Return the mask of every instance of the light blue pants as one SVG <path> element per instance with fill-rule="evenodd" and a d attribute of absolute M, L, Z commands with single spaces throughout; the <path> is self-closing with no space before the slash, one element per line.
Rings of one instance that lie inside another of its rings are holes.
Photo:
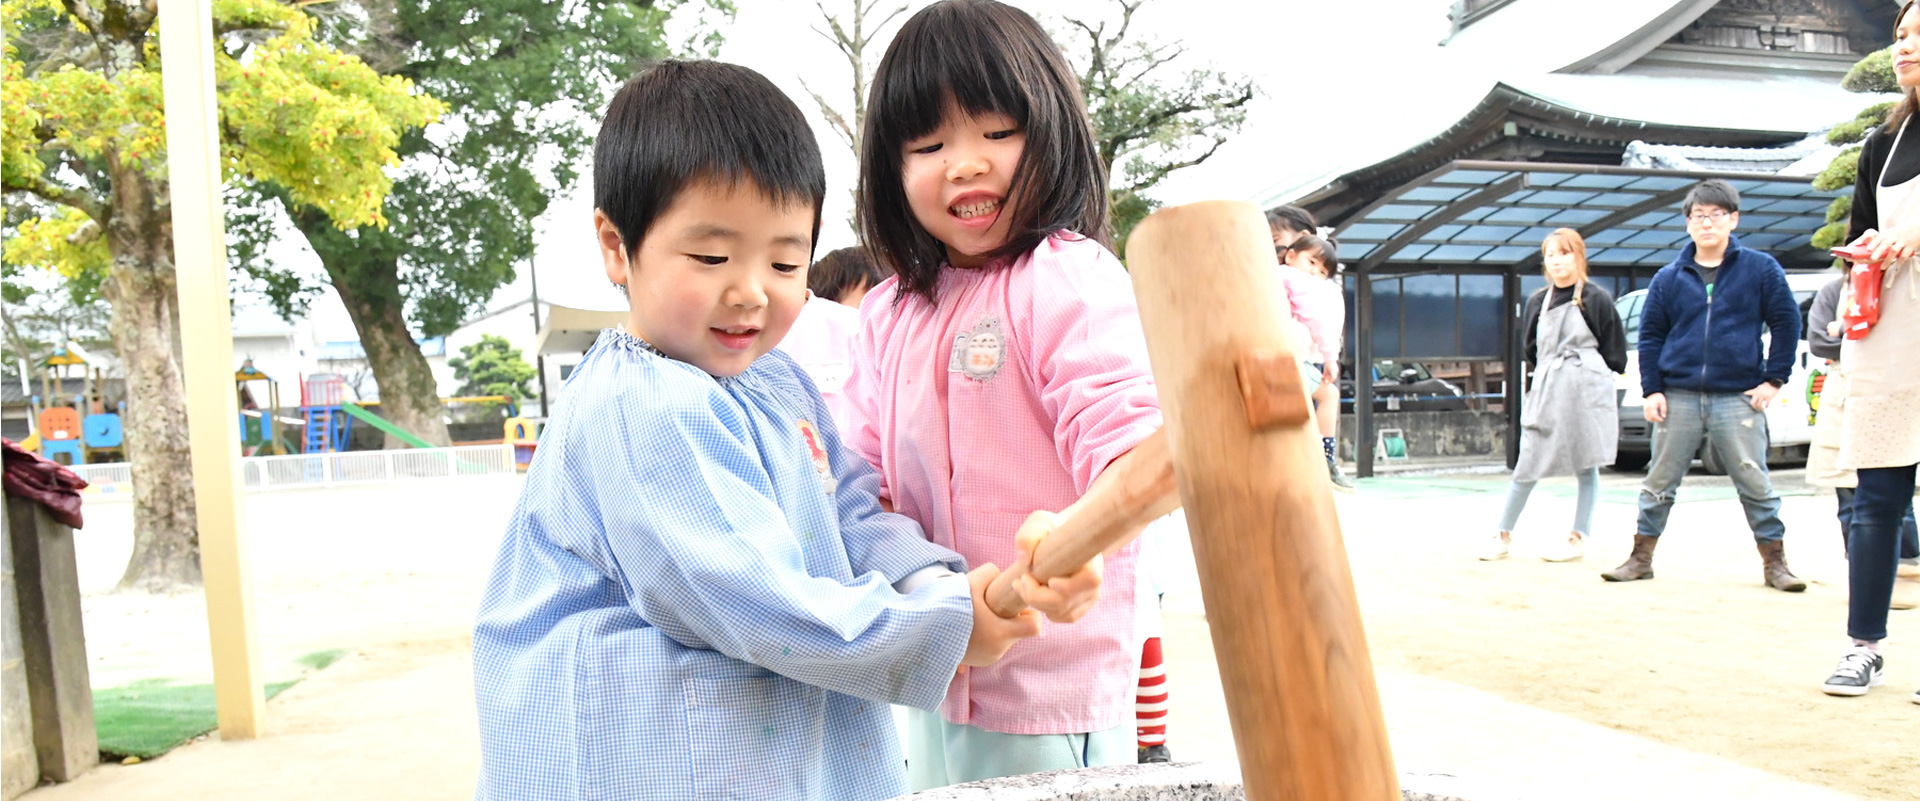
<path fill-rule="evenodd" d="M 1576 474 L 1578 490 L 1574 522 L 1572 529 L 1583 537 L 1590 536 L 1592 515 L 1596 504 L 1599 487 L 1599 472 L 1597 466 Z M 1537 482 L 1513 480 L 1510 485 L 1505 508 L 1502 514 L 1499 531 L 1513 532 L 1529 496 Z"/>
<path fill-rule="evenodd" d="M 1637 534 L 1658 538 L 1664 531 L 1679 486 L 1703 440 L 1711 444 L 1727 468 L 1745 512 L 1747 522 L 1757 541 L 1780 541 L 1786 530 L 1778 515 L 1782 502 L 1772 486 L 1766 463 L 1769 442 L 1765 413 L 1753 408 L 1744 393 L 1701 393 L 1669 389 L 1665 394 L 1668 406 L 1666 422 L 1656 424 L 1652 457 L 1640 495 Z"/>
<path fill-rule="evenodd" d="M 939 713 L 910 708 L 907 713 L 908 777 L 911 790 L 915 792 L 968 782 L 1057 770 L 1135 764 L 1137 755 L 1132 718 L 1118 726 L 1090 734 L 1028 735 L 1000 733 L 945 721 Z"/>

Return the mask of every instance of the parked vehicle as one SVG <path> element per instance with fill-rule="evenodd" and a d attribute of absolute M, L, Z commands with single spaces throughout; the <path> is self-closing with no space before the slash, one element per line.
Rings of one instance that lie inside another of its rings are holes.
<path fill-rule="evenodd" d="M 1837 276 L 1834 272 L 1788 274 L 1788 282 L 1801 311 L 1802 332 L 1791 377 L 1766 413 L 1770 445 L 1768 462 L 1804 462 L 1813 436 L 1806 390 L 1814 364 L 1804 337 L 1808 312 L 1818 289 Z M 1628 346 L 1627 370 L 1616 378 L 1620 437 L 1615 469 L 1641 470 L 1651 459 L 1653 425 L 1644 418 L 1637 347 L 1640 321 L 1647 290 L 1625 294 L 1616 301 Z M 1704 442 L 1698 456 L 1709 473 L 1726 474 L 1726 466 Z M 1763 353 L 1772 346 L 1763 333 Z"/>
<path fill-rule="evenodd" d="M 1375 412 L 1412 411 L 1464 411 L 1469 407 L 1463 390 L 1450 382 L 1435 377 L 1419 362 L 1383 359 L 1373 362 L 1373 407 Z M 1344 369 L 1339 384 L 1343 412 L 1354 411 L 1355 384 Z"/>

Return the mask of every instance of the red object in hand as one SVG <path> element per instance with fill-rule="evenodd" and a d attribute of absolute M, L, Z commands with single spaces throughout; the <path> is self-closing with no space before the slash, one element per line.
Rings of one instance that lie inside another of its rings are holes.
<path fill-rule="evenodd" d="M 1833 248 L 1833 254 L 1852 263 L 1850 273 L 1852 301 L 1846 308 L 1839 310 L 1846 339 L 1858 340 L 1865 338 L 1878 320 L 1880 309 L 1880 295 L 1883 277 L 1883 266 L 1881 262 L 1871 261 L 1871 248 L 1855 246 Z"/>

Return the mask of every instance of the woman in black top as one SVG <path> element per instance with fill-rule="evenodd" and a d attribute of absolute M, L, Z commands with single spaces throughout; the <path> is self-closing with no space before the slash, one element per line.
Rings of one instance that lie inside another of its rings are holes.
<path fill-rule="evenodd" d="M 1898 569 L 1899 532 L 1904 511 L 1914 496 L 1916 467 L 1920 462 L 1920 374 L 1911 355 L 1920 344 L 1920 133 L 1914 119 L 1920 108 L 1920 16 L 1913 0 L 1908 0 L 1897 15 L 1892 61 L 1903 96 L 1884 126 L 1869 134 L 1859 158 L 1849 235 L 1850 243 L 1872 250 L 1872 262 L 1881 263 L 1885 275 L 1872 287 L 1880 296 L 1879 320 L 1863 338 L 1845 340 L 1840 358 L 1846 378 L 1836 467 L 1858 471 L 1853 516 L 1849 531 L 1849 613 L 1846 630 L 1853 643 L 1823 687 L 1828 694 L 1858 697 L 1883 680 L 1879 642 L 1887 636 L 1888 608 Z"/>
<path fill-rule="evenodd" d="M 1615 461 L 1618 437 L 1614 375 L 1626 368 L 1626 348 L 1622 325 L 1609 293 L 1588 281 L 1584 242 L 1577 232 L 1562 228 L 1549 235 L 1542 246 L 1544 271 L 1551 285 L 1532 294 L 1523 312 L 1524 359 L 1533 379 L 1523 399 L 1520 449 L 1500 526 L 1480 558 L 1487 561 L 1507 557 L 1513 529 L 1536 482 L 1546 476 L 1577 475 L 1579 493 L 1573 527 L 1563 542 L 1557 542 L 1541 555 L 1548 561 L 1581 560 L 1598 492 L 1598 467 Z"/>

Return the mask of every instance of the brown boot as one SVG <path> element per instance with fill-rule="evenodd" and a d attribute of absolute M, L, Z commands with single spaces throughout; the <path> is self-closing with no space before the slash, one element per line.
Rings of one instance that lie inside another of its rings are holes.
<path fill-rule="evenodd" d="M 1655 577 L 1651 564 L 1652 556 L 1659 538 L 1635 534 L 1632 552 L 1627 560 L 1613 570 L 1601 573 L 1604 580 L 1612 582 L 1619 582 L 1649 579 Z"/>
<path fill-rule="evenodd" d="M 1784 546 L 1781 540 L 1756 541 L 1757 547 L 1763 559 L 1763 574 L 1766 585 L 1776 589 L 1787 592 L 1800 592 L 1806 589 L 1806 583 L 1790 572 L 1784 556 Z"/>

